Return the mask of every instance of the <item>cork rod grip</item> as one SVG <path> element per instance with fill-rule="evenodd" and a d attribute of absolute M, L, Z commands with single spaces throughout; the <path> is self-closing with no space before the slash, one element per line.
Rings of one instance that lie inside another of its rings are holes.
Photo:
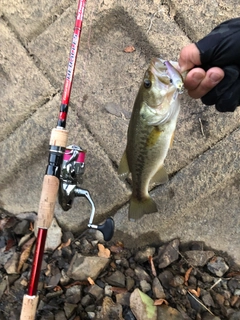
<path fill-rule="evenodd" d="M 40 228 L 44 228 L 48 229 L 49 228 L 51 224 L 53 219 L 56 200 L 59 186 L 59 179 L 56 177 L 48 175 L 45 175 L 43 181 L 42 191 L 39 206 L 37 222 L 37 227 Z"/>
<path fill-rule="evenodd" d="M 50 140 L 49 144 L 54 146 L 63 147 L 65 148 L 67 144 L 68 134 L 68 130 L 64 129 L 62 129 L 54 128 L 53 130 L 52 128 Z"/>
<path fill-rule="evenodd" d="M 20 318 L 20 320 L 34 320 L 35 318 L 38 301 L 39 297 L 38 296 L 34 296 L 24 295 L 22 307 Z"/>

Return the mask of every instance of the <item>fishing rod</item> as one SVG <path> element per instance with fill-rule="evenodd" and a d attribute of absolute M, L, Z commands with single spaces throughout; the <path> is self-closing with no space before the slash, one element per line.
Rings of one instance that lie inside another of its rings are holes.
<path fill-rule="evenodd" d="M 108 218 L 102 225 L 94 225 L 93 220 L 95 212 L 95 205 L 88 191 L 79 187 L 85 167 L 85 152 L 82 148 L 75 145 L 71 145 L 67 147 L 68 131 L 66 127 L 67 116 L 74 73 L 82 28 L 83 17 L 86 4 L 86 0 L 79 0 L 71 46 L 68 65 L 63 90 L 59 114 L 57 123 L 57 127 L 52 129 L 50 137 L 48 163 L 43 181 L 37 220 L 37 237 L 31 272 L 27 294 L 24 294 L 20 320 L 34 320 L 36 315 L 37 306 L 39 298 L 37 291 L 41 268 L 48 228 L 50 227 L 53 219 L 56 200 L 57 196 L 60 204 L 64 211 L 69 210 L 72 206 L 75 197 L 85 197 L 89 202 L 92 208 L 88 225 L 89 228 L 96 229 L 102 232 L 105 241 L 109 241 L 112 238 L 114 229 L 114 222 L 112 218 Z"/>

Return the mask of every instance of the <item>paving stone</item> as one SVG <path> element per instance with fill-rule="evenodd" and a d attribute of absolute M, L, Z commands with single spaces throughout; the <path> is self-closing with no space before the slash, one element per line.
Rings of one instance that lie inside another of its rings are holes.
<path fill-rule="evenodd" d="M 211 31 L 215 26 L 222 22 L 231 18 L 238 17 L 240 13 L 239 6 L 239 2 L 236 0 L 224 1 L 226 0 L 216 0 L 212 1 L 204 0 L 203 1 L 199 0 L 198 1 L 192 0 L 183 1 L 169 0 L 164 0 L 163 3 L 169 6 L 170 14 L 175 20 L 183 29 L 192 41 L 196 41 L 203 37 L 207 33 Z"/>
<path fill-rule="evenodd" d="M 47 164 L 48 154 L 48 146 L 51 129 L 55 127 L 58 114 L 60 97 L 58 96 L 41 108 L 7 139 L 1 143 L 3 153 L 0 162 L 1 166 L 5 168 L 0 180 L 4 186 L 2 189 L 0 197 L 1 202 L 5 204 L 4 209 L 16 214 L 24 212 L 38 211 L 38 208 L 43 178 Z M 90 192 L 96 207 L 96 215 L 100 222 L 113 207 L 118 205 L 119 201 L 123 203 L 126 201 L 129 193 L 126 188 L 124 183 L 119 180 L 110 160 L 104 152 L 85 128 L 83 122 L 76 121 L 74 115 L 70 113 L 68 119 L 68 124 L 71 129 L 69 133 L 69 145 L 73 142 L 81 146 L 87 150 L 86 161 L 86 168 L 82 187 L 86 189 Z M 86 227 L 87 223 L 80 223 L 90 218 L 90 205 L 86 199 L 79 198 L 74 201 L 73 208 L 65 214 L 57 202 L 55 213 L 60 225 L 73 232 L 79 231 Z M 22 152 L 22 147 L 26 136 L 32 136 L 29 140 L 26 152 Z M 8 155 L 7 150 L 15 147 L 15 153 Z M 6 181 L 13 181 L 14 178 L 14 184 L 7 184 Z M 79 207 L 81 202 L 81 215 Z M 115 189 L 114 193 L 111 192 Z"/>
<path fill-rule="evenodd" d="M 54 90 L 48 81 L 37 68 L 25 50 L 18 41 L 14 34 L 10 30 L 4 21 L 1 18 L 0 23 L 1 36 L 0 47 L 0 71 L 1 101 L 1 113 L 0 124 L 1 126 L 0 141 L 4 139 L 20 125 L 50 97 Z M 8 154 L 11 150 L 11 147 L 8 151 Z"/>
<path fill-rule="evenodd" d="M 81 45 L 75 72 L 74 85 L 72 91 L 72 101 L 80 114 L 85 120 L 91 131 L 113 160 L 119 162 L 125 146 L 128 122 L 125 118 L 110 114 L 105 108 L 110 102 L 119 105 L 123 114 L 131 111 L 138 88 L 144 72 L 151 58 L 160 54 L 166 57 L 177 58 L 177 53 L 182 45 L 188 41 L 181 30 L 173 23 L 163 11 L 152 25 L 151 31 L 147 33 L 150 22 L 149 12 L 153 13 L 159 9 L 156 4 L 147 5 L 138 0 L 138 15 L 132 7 L 124 1 L 120 5 L 112 4 L 110 10 L 100 10 L 89 2 L 85 17 L 85 22 L 82 34 Z M 38 37 L 30 43 L 28 47 L 31 53 L 39 59 L 42 67 L 56 83 L 61 85 L 61 80 L 65 75 L 66 63 L 68 56 L 68 47 L 65 43 L 70 43 L 71 33 L 69 26 L 72 22 L 75 6 L 72 6 L 54 23 Z M 127 54 L 122 50 L 129 44 L 135 45 L 136 51 L 132 54 Z M 61 38 L 55 31 L 59 29 L 63 30 Z M 163 43 L 168 39 L 168 45 Z M 90 15 L 92 11 L 92 21 Z"/>
<path fill-rule="evenodd" d="M 122 237 L 127 234 L 126 240 L 128 245 L 134 244 L 134 239 L 137 239 L 139 245 L 148 244 L 152 242 L 156 242 L 160 237 L 162 241 L 166 241 L 171 238 L 180 237 L 182 241 L 190 241 L 194 238 L 197 242 L 203 240 L 207 245 L 218 248 L 229 253 L 235 258 L 236 262 L 240 262 L 240 256 L 236 248 L 238 246 L 239 228 L 238 214 L 240 202 L 239 195 L 239 148 L 240 130 L 238 129 L 220 142 L 214 147 L 196 159 L 189 165 L 177 173 L 168 184 L 156 189 L 152 194 L 153 198 L 157 201 L 159 209 L 159 213 L 145 216 L 136 223 L 132 223 L 127 220 L 127 212 L 128 206 L 122 207 L 115 216 L 115 223 L 116 229 L 115 236 Z"/>
<path fill-rule="evenodd" d="M 59 1 L 55 0 L 51 1 L 41 0 L 41 3 L 37 0 L 32 1 L 28 0 L 24 1 L 2 0 L 1 3 L 1 10 L 6 18 L 9 22 L 16 33 L 19 34 L 20 38 L 26 43 L 34 37 L 39 34 L 50 24 L 71 4 L 76 1 L 70 0 L 61 0 Z"/>

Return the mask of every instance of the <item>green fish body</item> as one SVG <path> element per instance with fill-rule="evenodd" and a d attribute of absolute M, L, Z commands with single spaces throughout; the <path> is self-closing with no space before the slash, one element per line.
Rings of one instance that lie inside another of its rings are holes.
<path fill-rule="evenodd" d="M 143 81 L 136 97 L 128 129 L 127 140 L 127 145 L 119 166 L 118 174 L 121 179 L 125 179 L 131 172 L 132 178 L 132 195 L 130 199 L 129 212 L 129 219 L 134 221 L 140 218 L 145 214 L 157 212 L 157 208 L 156 204 L 149 195 L 148 190 L 150 184 L 161 184 L 168 181 L 168 176 L 164 166 L 164 161 L 172 143 L 180 107 L 178 96 L 178 90 L 174 85 L 167 68 L 159 58 L 153 58 L 149 67 L 145 73 Z M 179 78 L 182 82 L 181 74 L 176 73 Z"/>

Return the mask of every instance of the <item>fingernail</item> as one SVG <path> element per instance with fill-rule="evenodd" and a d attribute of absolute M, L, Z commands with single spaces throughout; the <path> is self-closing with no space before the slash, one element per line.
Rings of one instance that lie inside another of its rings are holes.
<path fill-rule="evenodd" d="M 209 76 L 209 77 L 213 82 L 218 83 L 222 78 L 219 74 L 215 73 L 211 73 Z"/>
<path fill-rule="evenodd" d="M 204 77 L 202 73 L 196 72 L 193 74 L 193 79 L 197 81 L 201 81 Z"/>

